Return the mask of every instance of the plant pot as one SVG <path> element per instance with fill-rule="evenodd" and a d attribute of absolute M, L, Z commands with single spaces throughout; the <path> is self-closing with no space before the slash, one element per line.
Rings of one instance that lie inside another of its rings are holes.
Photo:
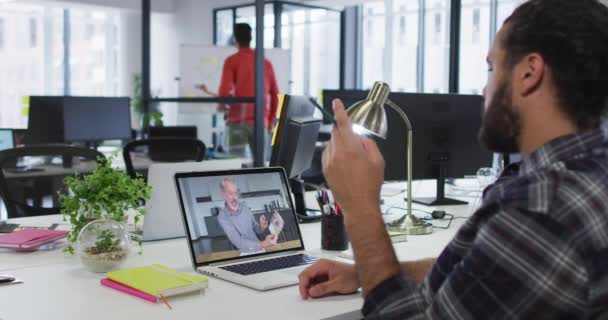
<path fill-rule="evenodd" d="M 81 261 L 85 268 L 93 272 L 101 273 L 116 269 L 124 263 L 128 258 L 130 247 L 130 243 L 127 230 L 124 224 L 110 219 L 98 219 L 87 224 L 80 232 L 76 246 L 76 251 Z"/>

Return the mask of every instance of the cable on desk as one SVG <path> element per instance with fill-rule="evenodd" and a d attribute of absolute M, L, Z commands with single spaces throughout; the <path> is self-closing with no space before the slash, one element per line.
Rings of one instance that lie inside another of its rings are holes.
<path fill-rule="evenodd" d="M 421 212 L 426 214 L 425 216 L 420 219 L 422 219 L 431 223 L 432 225 L 432 221 L 443 221 L 447 220 L 448 221 L 447 226 L 442 226 L 434 225 L 433 223 L 433 228 L 444 229 L 449 229 L 453 220 L 458 219 L 468 219 L 468 217 L 464 216 L 457 216 L 447 213 L 444 214 L 444 216 L 448 216 L 448 218 L 443 218 L 437 219 L 432 216 L 433 213 L 425 210 L 417 209 L 412 208 L 412 211 Z M 408 209 L 398 206 L 391 206 L 383 213 L 388 215 L 390 210 L 395 209 L 406 211 Z"/>

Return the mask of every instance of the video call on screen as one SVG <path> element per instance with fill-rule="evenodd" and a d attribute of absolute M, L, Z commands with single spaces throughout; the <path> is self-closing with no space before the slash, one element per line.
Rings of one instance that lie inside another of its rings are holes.
<path fill-rule="evenodd" d="M 282 180 L 281 173 L 265 173 L 229 176 L 193 177 L 179 179 L 183 203 L 186 212 L 190 237 L 198 262 L 221 260 L 240 256 L 301 247 L 300 235 L 293 209 L 289 200 L 289 194 Z"/>

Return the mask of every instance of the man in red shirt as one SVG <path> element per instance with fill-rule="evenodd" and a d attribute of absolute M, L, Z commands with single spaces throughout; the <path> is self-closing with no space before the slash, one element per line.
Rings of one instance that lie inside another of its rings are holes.
<path fill-rule="evenodd" d="M 234 96 L 239 97 L 255 97 L 255 52 L 250 46 L 252 38 L 252 29 L 248 24 L 240 23 L 235 25 L 234 38 L 238 52 L 232 55 L 225 60 L 222 73 L 221 82 L 217 96 L 224 97 Z M 223 106 L 219 109 L 226 112 L 227 138 L 227 145 L 230 152 L 235 154 L 246 155 L 248 145 L 253 152 L 255 141 L 254 127 L 255 117 L 255 105 L 251 103 L 230 104 L 227 108 Z M 272 64 L 265 58 L 264 71 L 264 126 L 267 132 L 265 145 L 269 145 L 270 136 L 278 107 L 278 87 Z M 211 95 L 215 95 L 203 85 L 201 89 Z"/>

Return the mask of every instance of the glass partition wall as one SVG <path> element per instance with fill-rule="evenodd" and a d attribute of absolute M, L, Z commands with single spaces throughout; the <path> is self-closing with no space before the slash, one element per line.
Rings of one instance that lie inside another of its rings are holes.
<path fill-rule="evenodd" d="M 283 93 L 318 97 L 322 89 L 335 89 L 339 88 L 340 66 L 340 45 L 341 11 L 330 8 L 299 4 L 294 2 L 280 1 L 267 1 L 265 6 L 264 23 L 264 45 L 266 49 L 277 48 L 289 50 L 290 63 L 289 70 L 275 70 L 275 73 L 284 72 L 289 72 L 289 80 L 286 85 L 279 85 L 279 91 Z M 232 46 L 232 29 L 234 23 L 248 23 L 255 30 L 255 19 L 254 4 L 222 8 L 214 10 L 214 44 L 218 46 Z M 251 43 L 255 43 L 255 36 Z"/>

